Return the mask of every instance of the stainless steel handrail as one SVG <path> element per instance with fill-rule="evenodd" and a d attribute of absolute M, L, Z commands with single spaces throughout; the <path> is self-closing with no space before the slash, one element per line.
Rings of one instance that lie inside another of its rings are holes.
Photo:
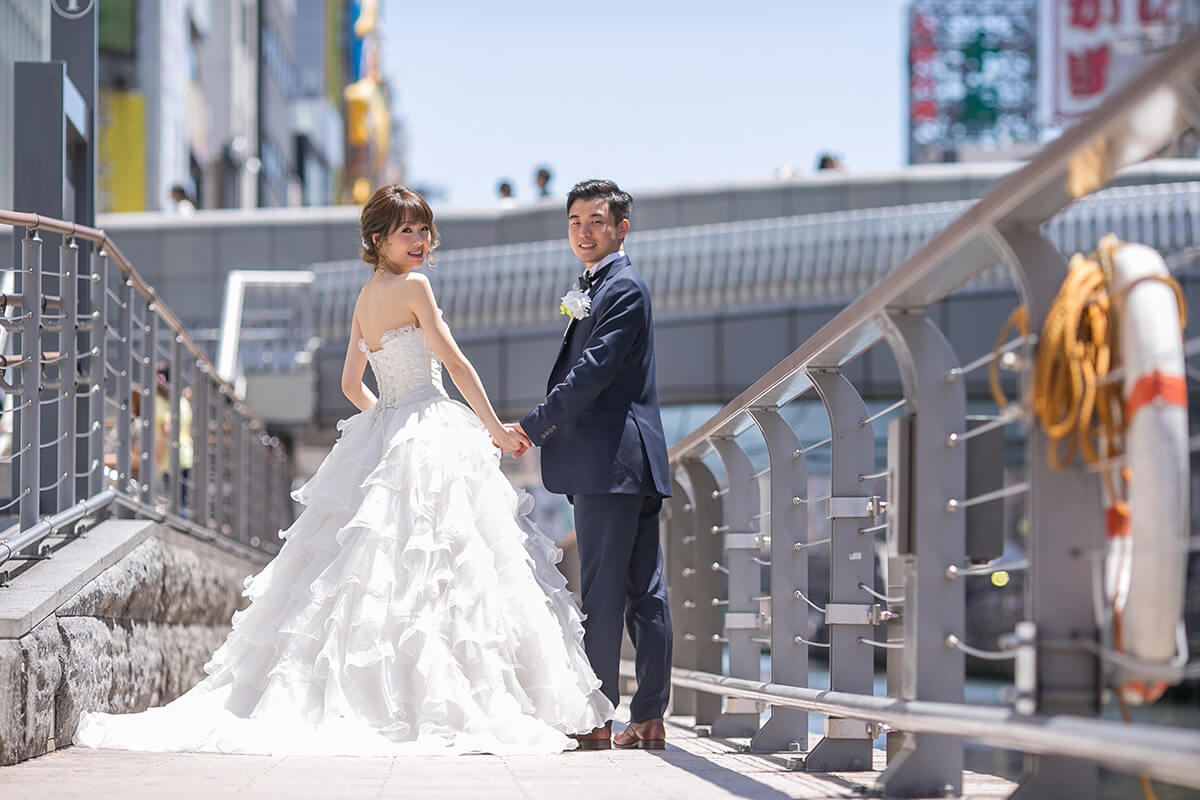
<path fill-rule="evenodd" d="M 158 295 L 155 289 L 141 277 L 113 240 L 102 230 L 27 212 L 18 212 L 0 209 L 0 223 L 27 230 L 43 230 L 92 242 L 105 251 L 110 259 L 118 265 L 122 272 L 133 284 L 135 289 L 146 298 L 155 303 L 158 313 L 172 331 L 181 338 L 194 359 L 232 395 L 235 389 L 231 384 L 219 378 L 215 367 L 204 350 L 195 342 L 178 318 Z"/>
<path fill-rule="evenodd" d="M 1110 768 L 1144 773 L 1151 777 L 1193 788 L 1200 788 L 1200 731 L 1150 725 L 1130 726 L 1118 721 L 1088 719 L 1066 715 L 1026 716 L 1005 708 L 973 706 L 942 702 L 914 701 L 748 681 L 710 673 L 676 668 L 672 673 L 672 682 L 676 687 L 770 703 L 772 705 L 885 724 L 898 730 L 957 736 L 998 748 L 1084 759 L 1103 759 Z M 632 663 L 622 662 L 622 673 L 633 677 Z"/>
<path fill-rule="evenodd" d="M 24 312 L 3 318 L 5 334 L 19 337 L 21 353 L 3 356 L 2 370 L 14 370 L 17 380 L 0 380 L 6 395 L 31 398 L 13 409 L 14 445 L 15 497 L 1 508 L 18 507 L 18 520 L 0 535 L 0 566 L 13 559 L 39 558 L 31 550 L 60 530 L 72 533 L 80 518 L 102 514 L 115 502 L 120 513 L 145 515 L 260 562 L 279 549 L 273 533 L 286 526 L 292 514 L 286 491 L 288 464 L 278 441 L 242 401 L 168 307 L 103 231 L 33 214 L 0 210 L 0 222 L 21 229 L 20 288 L 3 306 Z M 63 234 L 56 265 L 51 269 L 40 232 Z M 55 317 L 46 316 L 45 280 L 59 286 Z M 81 258 L 80 240 L 96 244 L 89 260 Z M 165 363 L 170 376 L 162 387 L 159 363 Z M 252 535 L 250 525 L 264 525 L 263 535 Z M 263 498 L 268 483 L 274 494 Z M 108 427 L 115 438 L 106 443 Z"/>

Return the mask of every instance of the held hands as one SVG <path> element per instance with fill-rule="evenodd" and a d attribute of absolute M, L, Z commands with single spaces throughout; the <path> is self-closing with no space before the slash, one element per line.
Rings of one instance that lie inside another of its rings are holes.
<path fill-rule="evenodd" d="M 512 423 L 503 426 L 501 430 L 492 434 L 493 443 L 504 452 L 512 452 L 514 458 L 518 457 L 528 450 L 532 445 L 531 441 L 518 424 Z"/>
<path fill-rule="evenodd" d="M 520 447 L 513 452 L 513 457 L 517 458 L 521 456 L 533 446 L 532 441 L 522 428 L 519 423 L 511 423 L 507 427 L 519 435 L 521 442 Z"/>

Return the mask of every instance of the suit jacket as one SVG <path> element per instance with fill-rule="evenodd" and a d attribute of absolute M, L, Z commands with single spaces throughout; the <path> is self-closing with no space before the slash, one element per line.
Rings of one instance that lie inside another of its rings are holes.
<path fill-rule="evenodd" d="M 570 322 L 550 375 L 545 399 L 519 422 L 534 444 L 542 448 L 541 470 L 545 488 L 559 494 L 630 494 L 671 496 L 667 452 L 656 388 L 652 314 L 649 291 L 627 256 L 620 257 L 608 265 L 589 292 L 592 302 L 588 316 Z"/>

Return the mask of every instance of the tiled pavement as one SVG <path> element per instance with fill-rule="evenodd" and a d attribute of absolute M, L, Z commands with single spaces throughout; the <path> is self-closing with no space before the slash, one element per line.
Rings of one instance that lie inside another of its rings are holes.
<path fill-rule="evenodd" d="M 422 798 L 488 800 L 584 800 L 588 798 L 708 800 L 718 798 L 765 800 L 858 797 L 868 794 L 878 772 L 808 774 L 787 769 L 786 759 L 741 753 L 734 742 L 697 737 L 688 727 L 672 724 L 668 729 L 669 748 L 663 752 L 631 751 L 570 752 L 555 756 L 496 757 L 492 756 L 376 758 L 263 757 L 235 755 L 135 753 L 68 748 L 15 766 L 0 768 L 0 794 L 5 797 L 51 800 L 58 798 L 167 798 L 171 800 L 354 798 Z M 1011 782 L 987 775 L 968 773 L 965 777 L 965 795 L 974 798 L 1004 798 L 1015 788 Z M 883 752 L 876 751 L 876 768 L 883 768 Z"/>

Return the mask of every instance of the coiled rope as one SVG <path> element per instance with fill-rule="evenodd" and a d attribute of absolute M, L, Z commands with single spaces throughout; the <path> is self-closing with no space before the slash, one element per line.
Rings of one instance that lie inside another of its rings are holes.
<path fill-rule="evenodd" d="M 1070 259 L 1068 272 L 1047 314 L 1037 344 L 1031 387 L 1030 409 L 1048 440 L 1046 458 L 1052 469 L 1059 470 L 1073 463 L 1077 449 L 1086 464 L 1119 463 L 1124 451 L 1124 435 L 1128 422 L 1121 381 L 1109 376 L 1120 364 L 1119 331 L 1121 305 L 1126 295 L 1142 281 L 1159 281 L 1170 287 L 1175 294 L 1182 331 L 1186 326 L 1187 304 L 1180 284 L 1172 276 L 1154 275 L 1140 277 L 1118 291 L 1113 291 L 1113 256 L 1123 243 L 1111 232 L 1101 239 L 1097 251 L 1087 256 L 1077 253 Z M 1024 339 L 1029 337 L 1028 311 L 1022 304 L 1010 314 L 997 339 L 989 369 L 989 384 L 994 400 L 1002 411 L 1011 406 L 1000 382 L 999 369 L 1002 346 L 1015 329 Z M 1109 525 L 1128 526 L 1130 511 L 1125 489 L 1132 477 L 1127 467 L 1121 466 L 1119 486 L 1112 468 L 1101 469 L 1110 514 L 1119 517 Z M 1139 777 L 1144 798 L 1151 800 L 1155 795 L 1147 777 L 1142 773 Z M 1119 690 L 1115 694 L 1122 717 L 1129 723 L 1131 719 L 1125 699 Z M 1115 645 L 1121 650 L 1119 612 L 1114 608 Z"/>

